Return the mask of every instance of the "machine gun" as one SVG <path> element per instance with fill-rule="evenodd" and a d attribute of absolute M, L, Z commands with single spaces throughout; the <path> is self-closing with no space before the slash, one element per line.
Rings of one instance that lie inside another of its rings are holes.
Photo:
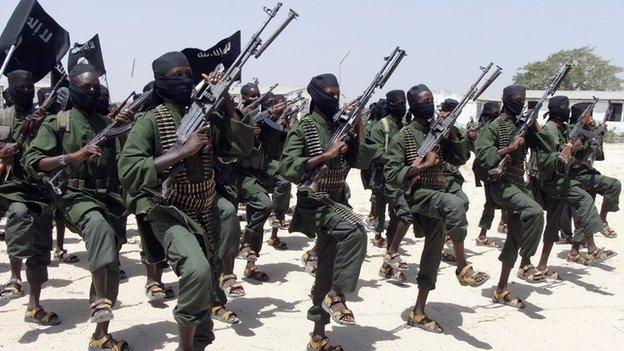
<path fill-rule="evenodd" d="M 355 102 L 349 110 L 341 110 L 334 116 L 334 120 L 341 124 L 331 137 L 327 147 L 331 146 L 334 142 L 344 141 L 355 126 L 368 102 L 377 88 L 382 88 L 405 56 L 406 52 L 397 46 L 388 57 L 384 58 L 385 62 L 381 70 L 377 73 L 372 82 Z M 302 182 L 298 186 L 300 191 L 316 193 L 318 187 L 317 182 L 318 178 L 323 174 L 327 167 L 323 164 L 309 171 Z"/>
<path fill-rule="evenodd" d="M 266 42 L 262 42 L 260 36 L 272 19 L 277 15 L 282 3 L 277 3 L 273 9 L 263 8 L 268 17 L 257 32 L 253 35 L 249 43 L 215 84 L 204 80 L 197 86 L 192 98 L 192 103 L 182 120 L 176 132 L 177 138 L 176 142 L 166 153 L 176 152 L 183 146 L 194 132 L 209 123 L 209 119 L 223 104 L 231 86 L 237 80 L 242 68 L 252 56 L 258 59 L 266 49 L 291 21 L 298 17 L 297 13 L 291 9 L 287 18 Z M 170 169 L 166 178 L 163 182 L 160 191 L 152 189 L 144 189 L 151 194 L 163 198 L 168 196 L 171 184 L 175 178 L 183 170 L 183 163 L 179 162 Z"/>
<path fill-rule="evenodd" d="M 530 128 L 537 120 L 539 112 L 547 98 L 555 93 L 565 77 L 571 68 L 571 64 L 564 64 L 557 72 L 547 87 L 540 99 L 528 115 L 522 112 L 519 119 L 522 124 L 515 134 L 513 140 L 520 137 L 524 137 Z M 507 154 L 499 163 L 497 167 L 489 170 L 488 175 L 498 175 L 502 173 L 507 165 L 511 160 L 510 154 Z"/>
<path fill-rule="evenodd" d="M 441 141 L 446 138 L 457 119 L 468 102 L 474 101 L 493 83 L 496 78 L 502 74 L 502 68 L 498 66 L 485 82 L 479 87 L 480 83 L 492 68 L 494 64 L 491 61 L 487 67 L 480 67 L 482 72 L 475 82 L 471 86 L 456 107 L 450 113 L 446 118 L 439 118 L 431 128 L 425 139 L 418 149 L 416 158 L 411 165 L 415 166 L 423 162 L 429 152 L 439 148 Z M 405 194 L 408 195 L 412 192 L 414 185 L 420 180 L 420 176 L 414 176 L 411 180 L 407 188 L 404 189 Z"/>
<path fill-rule="evenodd" d="M 129 132 L 132 126 L 128 124 L 121 127 L 118 121 L 114 120 L 98 133 L 89 143 L 96 145 L 100 144 L 106 140 L 116 138 Z M 142 106 L 151 96 L 154 90 L 151 90 L 142 94 L 131 103 L 128 106 L 129 99 L 136 95 L 134 91 L 126 98 L 115 112 L 109 116 L 111 119 L 115 119 L 117 115 L 123 111 L 128 110 L 134 112 L 138 111 Z M 62 195 L 62 190 L 61 188 L 65 181 L 66 168 L 65 167 L 60 170 L 51 178 L 47 182 L 56 195 Z"/>

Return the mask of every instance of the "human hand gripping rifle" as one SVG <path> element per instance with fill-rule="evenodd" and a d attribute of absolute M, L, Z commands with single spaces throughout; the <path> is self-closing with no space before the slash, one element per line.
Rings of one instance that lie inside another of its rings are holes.
<path fill-rule="evenodd" d="M 283 125 L 277 122 L 272 119 L 273 112 L 272 111 L 275 106 L 264 111 L 258 113 L 253 116 L 253 121 L 254 125 L 264 124 L 269 127 L 279 131 L 283 131 L 284 129 Z M 288 101 L 280 105 L 284 108 L 286 108 L 299 102 L 305 99 L 303 96 L 300 95 L 295 98 Z"/>
<path fill-rule="evenodd" d="M 502 74 L 502 68 L 497 66 L 488 79 L 479 88 L 479 85 L 489 71 L 490 72 L 494 64 L 491 61 L 487 67 L 480 67 L 482 72 L 476 81 L 470 87 L 459 103 L 447 117 L 437 119 L 417 151 L 417 155 L 411 166 L 413 167 L 422 163 L 430 152 L 439 148 L 441 142 L 449 133 L 463 109 L 471 100 L 474 101 L 493 83 L 496 78 Z M 406 195 L 411 194 L 415 185 L 421 178 L 417 175 L 410 179 L 409 185 L 404 190 Z"/>
<path fill-rule="evenodd" d="M 273 9 L 264 8 L 265 13 L 269 16 L 254 35 L 232 64 L 215 83 L 211 81 L 203 81 L 197 87 L 192 97 L 192 103 L 183 117 L 176 132 L 177 139 L 174 145 L 164 153 L 178 152 L 194 132 L 208 124 L 210 118 L 223 104 L 231 86 L 237 79 L 242 68 L 253 55 L 257 59 L 292 20 L 298 17 L 297 13 L 291 9 L 288 16 L 267 41 L 263 43 L 260 36 L 272 19 L 277 15 L 282 3 L 278 3 Z M 166 179 L 162 183 L 160 190 L 150 189 L 143 189 L 148 193 L 161 197 L 167 197 L 170 191 L 170 185 L 183 168 L 184 163 L 180 162 L 170 168 Z"/>
<path fill-rule="evenodd" d="M 108 117 L 114 120 L 114 121 L 110 123 L 95 136 L 89 143 L 96 146 L 109 139 L 113 139 L 129 132 L 131 128 L 131 124 L 121 125 L 121 123 L 114 119 L 123 111 L 130 111 L 134 112 L 138 111 L 151 96 L 154 90 L 151 90 L 142 94 L 131 103 L 129 103 L 130 98 L 136 95 L 134 91 L 124 100 L 116 111 Z M 51 187 L 53 191 L 56 195 L 62 195 L 62 186 L 65 181 L 66 167 L 64 167 L 51 178 L 47 182 Z"/>
<path fill-rule="evenodd" d="M 15 142 L 19 150 L 25 142 L 27 137 L 34 134 L 45 117 L 46 116 L 46 112 L 51 106 L 56 98 L 57 92 L 66 77 L 65 72 L 63 75 L 55 85 L 41 105 L 35 108 L 36 112 L 25 117 L 20 126 L 19 132 Z M 4 182 L 7 180 L 11 172 L 11 163 L 6 163 L 6 160 L 0 160 L 0 179 Z"/>
<path fill-rule="evenodd" d="M 377 74 L 370 85 L 354 103 L 355 106 L 346 111 L 343 109 L 334 116 L 334 121 L 342 121 L 342 123 L 336 131 L 332 135 L 329 142 L 324 151 L 336 142 L 345 141 L 360 118 L 365 107 L 377 88 L 382 88 L 393 73 L 401 61 L 406 56 L 406 52 L 397 46 L 388 57 L 384 58 L 385 62 L 382 68 Z M 298 186 L 299 191 L 314 193 L 318 190 L 317 180 L 323 175 L 327 165 L 323 164 L 308 171 L 303 180 Z"/>
<path fill-rule="evenodd" d="M 528 115 L 522 113 L 520 118 L 521 118 L 522 125 L 517 130 L 512 141 L 521 137 L 525 137 L 529 129 L 536 121 L 539 115 L 540 110 L 548 97 L 554 95 L 554 94 L 571 68 L 571 64 L 564 64 L 558 71 L 544 91 L 543 95 Z M 502 173 L 506 166 L 511 160 L 510 154 L 506 154 L 497 167 L 489 170 L 487 174 L 494 175 L 498 175 Z"/>
<path fill-rule="evenodd" d="M 599 98 L 593 97 L 593 101 L 585 108 L 569 135 L 569 139 L 565 146 L 558 156 L 558 159 L 564 163 L 565 167 L 565 174 L 568 174 L 574 162 L 572 154 L 573 154 L 575 144 L 579 143 L 583 140 L 592 139 L 595 137 L 595 133 L 589 129 L 593 121 L 591 117 L 591 113 L 595 105 L 598 101 Z"/>

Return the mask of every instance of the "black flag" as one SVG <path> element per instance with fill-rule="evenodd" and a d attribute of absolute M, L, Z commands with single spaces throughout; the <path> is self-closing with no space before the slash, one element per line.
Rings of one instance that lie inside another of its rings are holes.
<path fill-rule="evenodd" d="M 70 71 L 84 59 L 90 64 L 96 68 L 97 72 L 101 75 L 107 74 L 104 64 L 101 47 L 98 33 L 91 39 L 83 44 L 75 43 L 69 52 L 68 65 L 68 71 Z"/>
<path fill-rule="evenodd" d="M 68 79 L 66 71 L 62 63 L 59 62 L 54 68 L 51 72 L 51 87 L 55 86 L 58 81 L 62 79 L 65 80 L 61 84 L 61 86 L 68 87 L 69 85 L 69 79 Z"/>
<path fill-rule="evenodd" d="M 70 47 L 69 33 L 48 15 L 36 0 L 22 0 L 15 9 L 0 38 L 0 62 L 4 62 L 11 46 L 16 45 L 16 49 L 8 64 L 5 74 L 17 69 L 22 69 L 32 72 L 35 81 L 39 81 L 48 74 L 65 55 Z"/>
<path fill-rule="evenodd" d="M 240 31 L 237 31 L 231 36 L 222 40 L 211 48 L 206 50 L 202 50 L 195 48 L 187 48 L 181 51 L 187 58 L 194 75 L 195 82 L 199 82 L 202 78 L 202 73 L 208 74 L 214 70 L 218 64 L 222 63 L 226 69 L 232 65 L 239 54 L 241 50 L 240 35 Z"/>

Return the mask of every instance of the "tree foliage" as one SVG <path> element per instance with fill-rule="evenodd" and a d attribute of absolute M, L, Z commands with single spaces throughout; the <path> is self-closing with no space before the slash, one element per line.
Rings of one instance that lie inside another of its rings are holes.
<path fill-rule="evenodd" d="M 550 55 L 546 60 L 533 62 L 529 63 L 518 69 L 518 72 L 513 76 L 514 83 L 522 85 L 531 90 L 540 90 L 546 87 L 559 67 L 566 63 L 570 63 L 572 67 L 559 89 L 562 90 L 596 90 L 600 91 L 613 90 L 622 90 L 622 84 L 624 80 L 617 75 L 624 71 L 622 67 L 612 65 L 610 61 L 602 58 L 594 53 L 594 48 L 588 47 L 576 48 L 578 49 L 562 50 Z"/>

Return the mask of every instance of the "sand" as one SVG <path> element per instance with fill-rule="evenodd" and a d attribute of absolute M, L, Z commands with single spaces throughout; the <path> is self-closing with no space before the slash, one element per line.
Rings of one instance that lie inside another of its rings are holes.
<path fill-rule="evenodd" d="M 377 274 L 383 250 L 369 246 L 368 255 L 362 269 L 358 291 L 347 298 L 359 324 L 354 327 L 328 326 L 328 334 L 335 344 L 340 343 L 347 350 L 433 350 L 441 347 L 454 350 L 481 349 L 503 350 L 584 349 L 617 349 L 624 341 L 624 254 L 624 220 L 622 212 L 609 215 L 611 225 L 621 236 L 613 240 L 596 235 L 598 245 L 618 251 L 620 255 L 603 263 L 587 267 L 566 262 L 567 247 L 555 246 L 550 265 L 563 276 L 564 282 L 530 285 L 512 275 L 510 289 L 528 303 L 523 311 L 490 303 L 489 299 L 500 270 L 497 249 L 477 247 L 474 241 L 484 200 L 481 188 L 475 188 L 469 164 L 461 169 L 467 180 L 464 189 L 472 201 L 468 215 L 470 226 L 466 246 L 470 261 L 479 269 L 489 273 L 493 277 L 480 288 L 461 287 L 454 276 L 454 267 L 442 262 L 436 289 L 429 294 L 428 313 L 445 328 L 445 334 L 438 335 L 406 327 L 404 321 L 415 300 L 417 290 L 415 274 L 423 242 L 408 234 L 403 247 L 406 251 L 403 257 L 413 270 L 407 272 L 408 282 L 400 287 L 380 279 Z M 245 283 L 247 296 L 232 301 L 227 305 L 242 318 L 242 323 L 233 327 L 215 321 L 216 340 L 209 350 L 304 350 L 313 324 L 305 318 L 311 303 L 308 295 L 313 279 L 303 269 L 299 260 L 304 250 L 312 246 L 312 241 L 301 234 L 282 232 L 290 250 L 281 252 L 265 245 L 259 264 L 271 277 L 269 284 Z M 85 246 L 77 235 L 68 233 L 65 246 L 82 260 L 75 265 L 53 263 L 49 270 L 50 280 L 43 292 L 42 303 L 48 310 L 57 312 L 63 320 L 63 325 L 47 328 L 25 323 L 22 319 L 28 297 L 0 302 L 0 350 L 85 350 L 94 327 L 88 323 L 88 291 L 90 275 L 86 268 Z M 144 295 L 145 271 L 140 262 L 140 245 L 133 217 L 129 219 L 130 239 L 121 251 L 121 263 L 131 278 L 120 285 L 119 302 L 114 311 L 115 316 L 110 329 L 114 336 L 129 341 L 134 350 L 175 350 L 177 328 L 171 313 L 176 301 L 150 305 Z M 607 162 L 598 162 L 597 167 L 606 175 L 624 179 L 624 144 L 611 144 L 606 147 Z M 362 189 L 358 171 L 352 171 L 348 179 L 353 195 L 351 202 L 357 212 L 363 215 L 368 213 L 370 193 Z M 5 242 L 0 242 L 0 282 L 5 283 L 10 276 Z M 177 289 L 176 276 L 168 269 L 163 280 Z M 243 261 L 237 260 L 236 273 L 242 277 Z M 505 237 L 491 230 L 492 236 L 500 243 Z"/>

